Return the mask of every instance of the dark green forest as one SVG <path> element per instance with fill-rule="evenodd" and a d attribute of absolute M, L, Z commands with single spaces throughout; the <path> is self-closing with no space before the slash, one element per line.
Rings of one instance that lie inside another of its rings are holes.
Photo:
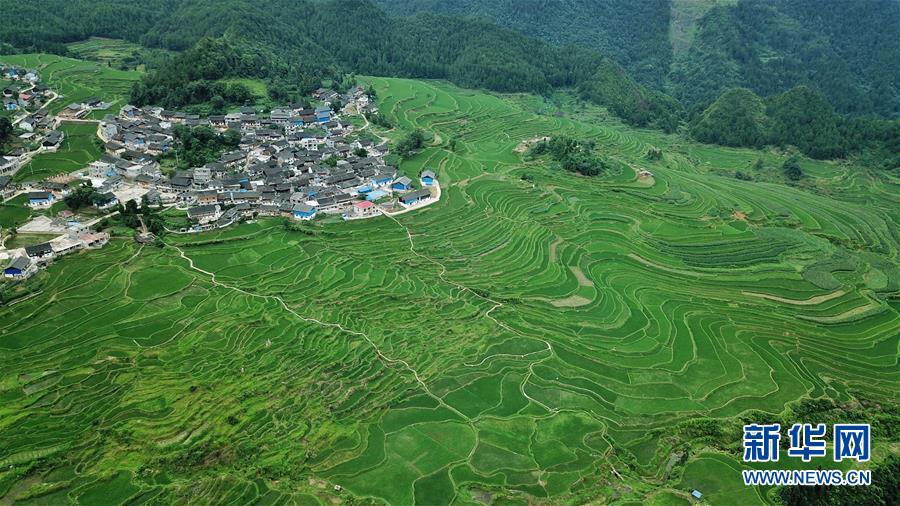
<path fill-rule="evenodd" d="M 430 12 L 487 19 L 505 28 L 561 46 L 575 46 L 595 50 L 611 58 L 627 70 L 635 80 L 645 85 L 661 89 L 672 60 L 672 50 L 668 35 L 671 5 L 668 0 L 634 0 L 617 2 L 604 0 L 374 0 L 392 15 L 406 16 L 424 12 Z"/>
<path fill-rule="evenodd" d="M 900 2 L 893 0 L 740 0 L 734 4 L 707 2 L 712 7 L 699 19 L 688 53 L 674 56 L 670 28 L 674 9 L 683 9 L 685 3 L 672 0 L 375 0 L 390 13 L 398 15 L 432 12 L 485 18 L 523 34 L 554 43 L 594 49 L 613 59 L 640 83 L 676 97 L 688 107 L 697 104 L 704 108 L 728 88 L 745 87 L 762 96 L 776 95 L 798 85 L 807 85 L 822 93 L 839 113 L 872 114 L 890 118 L 900 116 Z"/>
<path fill-rule="evenodd" d="M 405 77 L 447 79 L 464 87 L 485 88 L 493 91 L 546 93 L 558 87 L 581 87 L 586 97 L 610 107 L 627 121 L 639 126 L 672 124 L 669 118 L 656 116 L 670 108 L 670 100 L 637 84 L 613 63 L 591 49 L 563 48 L 501 28 L 486 21 L 426 13 L 407 18 L 392 18 L 368 0 L 293 1 L 289 0 L 230 0 L 222 1 L 150 0 L 137 7 L 119 0 L 103 0 L 89 3 L 48 0 L 49 9 L 27 9 L 27 22 L 0 28 L 4 40 L 24 51 L 48 51 L 65 53 L 64 43 L 95 36 L 126 38 L 149 47 L 186 51 L 151 71 L 131 96 L 136 104 L 153 102 L 173 107 L 202 102 L 218 95 L 228 101 L 227 90 L 212 88 L 215 80 L 230 77 L 254 77 L 286 82 L 304 92 L 315 87 L 324 78 L 337 78 L 344 72 Z M 603 101 L 626 93 L 597 93 L 590 82 L 599 71 L 604 82 L 627 89 L 628 101 L 612 103 Z M 121 23 L 121 19 L 136 19 L 133 23 Z"/>
<path fill-rule="evenodd" d="M 726 87 L 745 87 L 762 96 L 776 95 L 798 85 L 806 85 L 822 93 L 838 112 L 856 115 L 875 114 L 890 118 L 900 116 L 900 2 L 893 0 L 784 0 L 750 1 L 742 0 L 735 5 L 714 7 L 700 20 L 692 46 L 685 56 L 676 60 L 668 80 L 667 91 L 687 104 L 712 102 Z"/>
<path fill-rule="evenodd" d="M 852 117 L 836 113 L 825 97 L 812 88 L 800 85 L 780 94 L 764 99 L 744 87 L 728 89 L 714 102 L 690 123 L 690 135 L 701 142 L 738 147 L 760 147 L 771 145 L 780 147 L 795 146 L 803 153 L 814 158 L 835 158 L 865 153 L 871 156 L 876 153 L 869 162 L 874 165 L 895 170 L 900 167 L 900 122 L 867 117 Z"/>

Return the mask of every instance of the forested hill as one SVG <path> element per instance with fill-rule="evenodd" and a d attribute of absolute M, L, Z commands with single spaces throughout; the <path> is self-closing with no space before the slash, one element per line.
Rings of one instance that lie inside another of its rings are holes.
<path fill-rule="evenodd" d="M 146 45 L 186 52 L 151 72 L 135 90 L 134 101 L 178 106 L 210 98 L 210 81 L 227 77 L 254 77 L 287 81 L 308 88 L 318 79 L 348 72 L 389 76 L 446 79 L 465 87 L 482 88 L 503 92 L 546 92 L 559 87 L 576 87 L 584 97 L 606 106 L 631 124 L 673 130 L 678 122 L 678 104 L 660 93 L 651 92 L 631 79 L 622 69 L 593 49 L 563 48 L 498 27 L 488 21 L 426 13 L 394 19 L 368 0 L 149 0 L 136 7 L 127 0 L 99 0 L 93 1 L 45 0 L 56 8 L 26 9 L 13 26 L 0 26 L 0 38 L 22 49 L 64 51 L 63 43 L 95 36 L 120 37 Z M 603 82 L 605 90 L 598 94 L 595 82 Z"/>
<path fill-rule="evenodd" d="M 848 116 L 837 114 L 827 100 L 818 92 L 806 86 L 800 85 L 780 94 L 763 99 L 747 88 L 734 88 L 727 90 L 713 103 L 693 120 L 690 126 L 690 133 L 694 138 L 703 142 L 732 146 L 761 148 L 766 145 L 785 146 L 792 145 L 812 158 L 833 158 L 860 154 L 868 165 L 894 171 L 900 170 L 900 121 Z"/>
<path fill-rule="evenodd" d="M 463 0 L 375 0 L 395 15 L 431 12 L 482 17 L 526 35 L 537 37 L 558 45 L 570 44 L 602 51 L 626 69 L 639 82 L 674 96 L 687 105 L 708 105 L 729 87 L 745 87 L 764 97 L 777 94 L 802 84 L 820 91 L 840 114 L 876 114 L 885 117 L 900 117 L 900 0 Z M 673 45 L 686 46 L 688 50 L 673 57 Z M 686 18 L 691 20 L 690 27 L 678 25 Z"/>
<path fill-rule="evenodd" d="M 423 12 L 433 12 L 453 15 L 485 18 L 503 27 L 562 46 L 571 45 L 596 50 L 610 57 L 628 71 L 638 82 L 661 89 L 671 64 L 672 50 L 668 35 L 670 20 L 670 2 L 666 0 L 567 0 L 375 0 L 391 15 L 405 16 Z"/>
<path fill-rule="evenodd" d="M 900 117 L 900 3 L 896 0 L 742 0 L 733 5 L 714 7 L 700 20 L 689 52 L 675 60 L 666 90 L 686 103 L 709 103 L 728 87 L 743 86 L 762 96 L 772 96 L 798 85 L 806 85 L 821 92 L 838 112 L 853 114 L 876 114 L 886 117 Z"/>

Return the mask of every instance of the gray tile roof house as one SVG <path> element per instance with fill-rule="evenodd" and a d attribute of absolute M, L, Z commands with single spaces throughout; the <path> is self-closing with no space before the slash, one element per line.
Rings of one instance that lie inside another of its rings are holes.
<path fill-rule="evenodd" d="M 33 258 L 40 258 L 52 255 L 53 251 L 51 246 L 48 242 L 35 245 L 25 247 L 25 251 L 27 256 Z"/>
<path fill-rule="evenodd" d="M 402 203 L 409 203 L 417 201 L 420 199 L 430 197 L 431 193 L 428 189 L 421 189 L 409 193 L 404 195 L 399 198 Z"/>
<path fill-rule="evenodd" d="M 191 219 L 198 219 L 204 217 L 214 216 L 218 211 L 218 207 L 215 205 L 202 205 L 198 206 L 192 207 L 187 210 L 188 218 Z"/>

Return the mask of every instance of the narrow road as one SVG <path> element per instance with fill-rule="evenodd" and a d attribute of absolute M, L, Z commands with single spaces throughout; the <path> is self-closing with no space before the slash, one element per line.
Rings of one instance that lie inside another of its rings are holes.
<path fill-rule="evenodd" d="M 362 131 L 370 128 L 371 124 L 365 114 L 361 114 L 365 122 L 364 126 L 359 130 Z M 373 130 L 372 129 L 371 133 L 380 139 L 383 144 L 389 142 L 389 139 L 382 136 Z"/>

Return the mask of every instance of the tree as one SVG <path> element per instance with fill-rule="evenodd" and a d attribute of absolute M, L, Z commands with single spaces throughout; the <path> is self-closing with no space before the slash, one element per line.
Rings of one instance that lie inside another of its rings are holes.
<path fill-rule="evenodd" d="M 802 168 L 800 166 L 798 158 L 795 156 L 791 156 L 783 165 L 783 171 L 785 176 L 791 181 L 799 181 L 803 176 Z"/>
<path fill-rule="evenodd" d="M 594 153 L 595 146 L 592 141 L 580 141 L 562 136 L 537 143 L 529 150 L 529 156 L 533 158 L 548 154 L 566 171 L 579 173 L 588 176 L 596 176 L 605 172 L 608 168 L 608 162 L 602 159 Z"/>
<path fill-rule="evenodd" d="M 782 488 L 779 494 L 781 499 L 786 506 L 812 505 L 817 506 L 832 506 L 856 504 L 883 505 L 895 504 L 900 493 L 900 458 L 890 454 L 885 461 L 875 466 L 872 470 L 872 482 L 870 486 L 858 487 L 850 487 L 838 486 L 830 487 L 797 485 Z"/>
<path fill-rule="evenodd" d="M 397 154 L 404 158 L 407 158 L 417 150 L 423 147 L 425 139 L 424 132 L 420 129 L 416 129 L 405 136 L 398 141 L 395 146 L 395 150 Z"/>
<path fill-rule="evenodd" d="M 90 181 L 88 180 L 80 186 L 71 191 L 63 200 L 70 209 L 75 210 L 92 205 L 99 195 L 93 187 Z"/>
<path fill-rule="evenodd" d="M 267 92 L 270 99 L 276 102 L 286 102 L 290 99 L 287 87 L 283 81 L 279 80 L 274 80 L 269 82 Z"/>
<path fill-rule="evenodd" d="M 13 126 L 9 118 L 5 117 L 0 117 L 0 144 L 4 143 L 13 131 Z"/>
<path fill-rule="evenodd" d="M 223 96 L 217 94 L 213 96 L 210 100 L 210 105 L 212 112 L 219 113 L 224 112 L 226 106 L 226 102 Z"/>
<path fill-rule="evenodd" d="M 221 139 L 223 144 L 229 147 L 236 147 L 240 144 L 241 138 L 241 134 L 239 131 L 232 129 L 228 129 L 222 134 Z"/>

